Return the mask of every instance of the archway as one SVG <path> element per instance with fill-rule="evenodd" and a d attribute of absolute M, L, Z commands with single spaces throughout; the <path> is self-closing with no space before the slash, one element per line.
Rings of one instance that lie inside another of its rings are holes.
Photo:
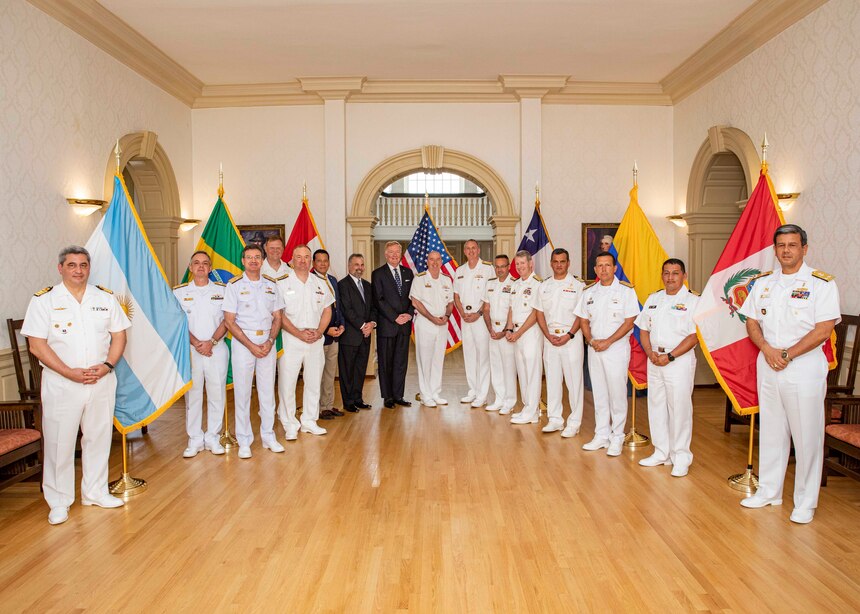
<path fill-rule="evenodd" d="M 178 273 L 178 242 L 179 228 L 182 221 L 178 187 L 172 166 L 166 153 L 157 140 L 157 134 L 148 130 L 125 135 L 119 140 L 120 150 L 120 168 L 128 185 L 129 190 L 150 242 L 171 284 L 176 284 Z M 106 169 L 104 188 L 104 199 L 110 200 L 113 190 L 113 180 L 116 170 L 116 158 L 111 152 Z"/>
<path fill-rule="evenodd" d="M 425 146 L 419 149 L 407 151 L 388 158 L 377 165 L 366 175 L 355 193 L 350 214 L 347 218 L 352 238 L 352 251 L 365 254 L 368 270 L 377 265 L 373 261 L 373 229 L 377 221 L 374 208 L 377 197 L 386 186 L 403 177 L 417 171 L 433 172 L 448 171 L 465 177 L 484 188 L 494 206 L 494 212 L 490 220 L 495 232 L 495 247 L 497 253 L 512 253 L 516 246 L 515 228 L 521 217 L 515 211 L 513 198 L 503 179 L 487 164 L 471 155 L 454 150 L 447 150 L 440 146 Z"/>

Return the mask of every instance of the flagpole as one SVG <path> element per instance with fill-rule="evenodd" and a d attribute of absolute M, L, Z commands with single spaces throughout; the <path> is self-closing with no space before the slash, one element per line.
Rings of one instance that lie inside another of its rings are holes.
<path fill-rule="evenodd" d="M 219 437 L 219 444 L 227 450 L 237 447 L 238 443 L 237 439 L 230 433 L 229 426 L 229 405 L 226 401 L 226 393 L 225 395 L 223 429 L 222 435 Z M 219 199 L 223 199 L 224 195 L 223 178 L 223 164 L 219 162 L 219 180 L 218 195 Z"/>
<path fill-rule="evenodd" d="M 147 484 L 145 480 L 130 476 L 128 472 L 127 457 L 127 446 L 126 433 L 122 432 L 123 470 L 120 478 L 108 484 L 110 494 L 125 499 L 140 494 L 146 490 Z"/>
<path fill-rule="evenodd" d="M 750 421 L 749 445 L 748 456 L 748 462 L 747 467 L 744 473 L 733 475 L 728 478 L 728 485 L 732 488 L 739 491 L 747 493 L 755 493 L 758 488 L 759 483 L 758 476 L 753 471 L 753 458 L 755 414 L 750 414 Z"/>

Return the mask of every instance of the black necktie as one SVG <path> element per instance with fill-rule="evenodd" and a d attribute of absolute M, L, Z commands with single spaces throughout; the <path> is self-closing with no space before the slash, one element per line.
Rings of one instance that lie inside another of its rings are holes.
<path fill-rule="evenodd" d="M 394 270 L 394 276 L 398 291 L 399 292 L 397 293 L 402 295 L 402 283 L 401 278 L 399 274 L 399 268 L 400 267 L 392 269 Z"/>

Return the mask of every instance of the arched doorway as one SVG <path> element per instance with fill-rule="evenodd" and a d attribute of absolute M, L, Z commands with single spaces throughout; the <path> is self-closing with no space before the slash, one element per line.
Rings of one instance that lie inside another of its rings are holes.
<path fill-rule="evenodd" d="M 488 221 L 494 231 L 494 246 L 497 253 L 512 253 L 516 246 L 515 228 L 521 219 L 515 210 L 513 198 L 502 178 L 486 163 L 468 154 L 453 150 L 447 150 L 440 146 L 426 146 L 421 148 L 400 153 L 385 160 L 372 169 L 360 184 L 354 197 L 350 215 L 347 219 L 352 237 L 352 251 L 365 254 L 367 269 L 371 269 L 379 263 L 374 262 L 374 228 L 377 223 L 376 208 L 377 198 L 385 187 L 406 176 L 416 172 L 449 172 L 466 178 L 484 189 L 494 209 Z"/>
<path fill-rule="evenodd" d="M 699 290 L 703 288 L 740 216 L 741 210 L 753 188 L 761 164 L 757 150 L 749 136 L 741 130 L 724 126 L 715 126 L 710 129 L 693 162 L 687 189 L 687 211 L 683 216 L 688 226 L 689 278 L 691 287 Z"/>
<path fill-rule="evenodd" d="M 150 242 L 172 286 L 178 281 L 178 242 L 179 228 L 182 221 L 178 187 L 172 166 L 164 150 L 158 142 L 155 132 L 143 131 L 126 135 L 119 140 L 120 150 L 120 168 Z M 116 156 L 111 152 L 106 169 L 104 188 L 105 199 L 110 200 L 113 190 L 113 179 L 116 169 Z"/>

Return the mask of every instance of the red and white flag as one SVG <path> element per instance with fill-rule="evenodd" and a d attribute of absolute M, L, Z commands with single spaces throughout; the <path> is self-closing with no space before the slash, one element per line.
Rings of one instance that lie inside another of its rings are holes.
<path fill-rule="evenodd" d="M 317 249 L 325 249 L 325 247 L 310 210 L 306 196 L 302 201 L 301 209 L 287 241 L 285 247 L 282 257 L 282 261 L 289 263 L 291 262 L 294 249 L 298 246 L 304 244 L 309 247 L 312 253 Z"/>

